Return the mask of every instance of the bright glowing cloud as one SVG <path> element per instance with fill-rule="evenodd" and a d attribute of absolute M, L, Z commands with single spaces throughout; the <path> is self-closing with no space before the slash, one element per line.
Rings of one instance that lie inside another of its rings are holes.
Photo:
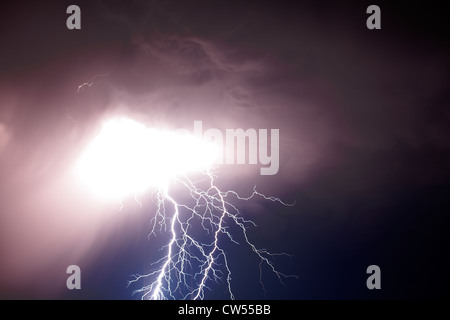
<path fill-rule="evenodd" d="M 111 119 L 104 124 L 100 132 L 82 155 L 77 165 L 77 175 L 84 185 L 100 196 L 110 198 L 116 198 L 135 193 L 141 192 L 152 187 L 166 187 L 167 183 L 176 176 L 195 171 L 206 170 L 214 163 L 219 153 L 217 146 L 185 133 L 173 132 L 149 128 L 142 124 L 126 118 Z"/>

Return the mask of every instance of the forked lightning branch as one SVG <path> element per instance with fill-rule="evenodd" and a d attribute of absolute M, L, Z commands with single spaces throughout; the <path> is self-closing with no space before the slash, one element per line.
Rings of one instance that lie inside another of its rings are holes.
<path fill-rule="evenodd" d="M 270 175 L 278 172 L 279 130 L 270 130 L 270 142 L 267 129 L 253 130 L 226 130 L 225 136 L 217 129 L 202 130 L 202 122 L 194 121 L 194 134 L 181 130 L 170 131 L 151 128 L 126 118 L 118 118 L 105 123 L 100 133 L 96 136 L 80 158 L 77 167 L 78 178 L 98 196 L 121 200 L 129 195 L 137 198 L 153 190 L 158 210 L 152 215 L 152 228 L 149 232 L 151 236 L 167 236 L 168 241 L 161 249 L 159 258 L 150 265 L 146 273 L 133 275 L 129 286 L 139 286 L 132 291 L 144 299 L 202 299 L 207 297 L 207 292 L 216 285 L 225 285 L 230 298 L 234 300 L 233 287 L 233 271 L 230 267 L 230 254 L 226 252 L 234 245 L 246 245 L 259 260 L 260 279 L 263 290 L 263 273 L 265 269 L 273 273 L 281 282 L 284 277 L 296 277 L 277 271 L 273 259 L 285 253 L 273 254 L 254 245 L 249 238 L 247 229 L 255 224 L 243 216 L 239 210 L 240 203 L 259 197 L 266 201 L 289 205 L 278 198 L 261 194 L 255 186 L 247 195 L 240 195 L 232 190 L 224 191 L 217 186 L 217 164 L 244 164 L 248 158 L 250 164 L 261 164 L 260 174 Z M 187 194 L 191 200 L 184 200 Z"/>

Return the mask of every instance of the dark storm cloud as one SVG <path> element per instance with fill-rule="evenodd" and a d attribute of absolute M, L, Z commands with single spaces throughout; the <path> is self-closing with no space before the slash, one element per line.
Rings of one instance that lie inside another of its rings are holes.
<path fill-rule="evenodd" d="M 53 152 L 44 152 L 63 144 L 65 135 L 78 145 L 82 136 L 89 137 L 102 119 L 119 114 L 135 116 L 150 124 L 189 128 L 195 120 L 203 120 L 206 127 L 229 128 L 280 128 L 280 174 L 273 178 L 287 184 L 307 185 L 316 175 L 323 176 L 328 168 L 345 171 L 348 176 L 360 177 L 362 171 L 366 179 L 352 179 L 352 183 L 337 189 L 351 194 L 376 181 L 381 185 L 393 183 L 392 174 L 422 181 L 430 178 L 427 170 L 420 171 L 408 166 L 396 167 L 395 162 L 381 159 L 401 159 L 424 148 L 430 152 L 425 168 L 432 168 L 446 147 L 448 129 L 445 110 L 445 94 L 448 90 L 448 67 L 446 53 L 424 48 L 418 52 L 410 42 L 400 41 L 406 34 L 400 29 L 383 38 L 359 27 L 365 19 L 351 17 L 362 5 L 351 7 L 347 19 L 337 14 L 347 8 L 329 4 L 322 5 L 302 4 L 292 11 L 287 3 L 276 5 L 265 3 L 255 4 L 232 2 L 218 5 L 202 1 L 189 3 L 148 1 L 93 3 L 94 14 L 88 11 L 83 21 L 87 39 L 72 38 L 67 32 L 61 45 L 70 47 L 75 40 L 86 47 L 77 48 L 69 54 L 67 50 L 48 50 L 47 56 L 58 57 L 61 63 L 45 57 L 40 64 L 29 57 L 34 66 L 3 90 L 2 133 L 3 149 L 9 140 L 28 146 L 18 157 L 38 162 L 33 167 L 46 167 L 40 162 L 51 162 Z M 104 80 L 76 94 L 74 89 L 97 74 L 107 74 Z M 391 172 L 372 177 L 370 163 L 376 164 L 378 172 Z M 46 57 L 46 48 L 39 48 L 37 56 Z M 45 140 L 38 152 L 32 147 Z M 105 44 L 91 46 L 101 39 Z M 353 169 L 344 169 L 350 162 Z M 328 191 L 333 195 L 337 191 L 332 188 Z M 75 128 L 71 128 L 72 120 L 76 122 Z M 118 34 L 108 30 L 122 30 Z"/>
<path fill-rule="evenodd" d="M 399 144 L 409 148 L 426 145 L 438 151 L 445 146 L 446 125 L 444 120 L 431 120 L 433 114 L 444 106 L 435 105 L 436 98 L 442 100 L 448 88 L 448 65 L 445 52 L 436 52 L 433 48 L 416 51 L 415 45 L 401 40 L 407 35 L 398 27 L 384 38 L 369 33 L 357 25 L 365 19 L 341 18 L 338 13 L 346 9 L 329 3 L 321 7 L 308 4 L 296 6 L 295 14 L 288 12 L 288 7 L 284 2 L 279 6 L 239 4 L 234 2 L 221 6 L 212 5 L 202 2 L 187 5 L 168 2 L 135 2 L 132 7 L 119 2 L 107 7 L 105 16 L 121 23 L 130 30 L 132 45 L 143 50 L 136 58 L 138 66 L 154 61 L 150 69 L 139 76 L 147 93 L 144 104 L 177 109 L 181 116 L 192 113 L 213 122 L 215 126 L 280 128 L 284 162 L 289 176 L 298 181 L 300 177 L 295 172 L 315 171 L 308 164 L 312 163 L 319 168 L 327 162 L 346 161 L 346 154 L 339 151 L 348 148 L 369 154 L 380 152 L 397 154 Z M 160 94 L 162 90 L 166 98 L 148 98 Z M 417 43 L 426 42 L 425 38 L 419 38 Z M 353 14 L 360 5 L 348 11 Z M 177 117 L 167 112 L 174 122 Z M 285 17 L 293 18 L 283 23 Z M 420 173 L 407 172 L 402 175 Z"/>

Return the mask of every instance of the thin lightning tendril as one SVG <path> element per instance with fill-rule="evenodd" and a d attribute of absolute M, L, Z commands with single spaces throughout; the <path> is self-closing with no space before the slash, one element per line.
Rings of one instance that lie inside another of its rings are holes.
<path fill-rule="evenodd" d="M 154 235 L 158 232 L 168 232 L 170 236 L 170 242 L 162 248 L 165 252 L 162 258 L 152 264 L 156 269 L 147 274 L 134 274 L 128 285 L 143 281 L 150 281 L 150 283 L 134 291 L 133 294 L 142 294 L 141 298 L 154 300 L 165 299 L 205 299 L 205 289 L 212 290 L 207 286 L 209 282 L 219 282 L 225 278 L 228 294 L 231 299 L 235 298 L 232 289 L 232 274 L 225 250 L 221 247 L 222 237 L 228 238 L 232 243 L 239 244 L 232 235 L 230 229 L 234 226 L 240 229 L 244 240 L 260 260 L 259 267 L 260 272 L 259 277 L 262 288 L 266 291 L 262 279 L 263 265 L 267 266 L 277 277 L 281 283 L 283 278 L 293 277 L 298 278 L 294 275 L 287 275 L 277 270 L 272 259 L 277 256 L 289 256 L 285 253 L 271 253 L 264 249 L 259 249 L 249 240 L 247 232 L 248 226 L 257 226 L 253 221 L 244 219 L 235 205 L 230 202 L 229 198 L 233 197 L 238 201 L 245 201 L 258 197 L 287 206 L 292 206 L 275 197 L 265 195 L 257 191 L 255 186 L 251 195 L 244 198 L 234 191 L 223 192 L 215 185 L 214 176 L 209 169 L 204 173 L 208 180 L 207 187 L 203 189 L 185 175 L 174 180 L 188 190 L 195 203 L 191 206 L 179 203 L 170 195 L 168 187 L 160 188 L 156 194 L 157 210 L 152 220 L 152 229 L 149 236 Z M 210 240 L 198 240 L 192 234 L 198 224 Z"/>
<path fill-rule="evenodd" d="M 95 75 L 90 81 L 86 82 L 83 83 L 79 85 L 77 89 L 77 93 L 79 93 L 84 87 L 88 87 L 89 88 L 101 82 L 104 77 L 108 77 L 110 75 L 108 74 L 98 74 L 100 75 Z M 99 78 L 100 78 L 100 80 L 96 80 Z"/>

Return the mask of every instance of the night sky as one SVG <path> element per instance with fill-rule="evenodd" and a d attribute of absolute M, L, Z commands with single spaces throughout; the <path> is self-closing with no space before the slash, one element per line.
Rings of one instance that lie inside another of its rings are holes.
<path fill-rule="evenodd" d="M 448 298 L 450 281 L 448 256 L 450 200 L 450 44 L 446 12 L 440 2 L 337 1 L 76 1 L 8 1 L 0 5 L 0 299 L 139 299 L 126 284 L 132 274 L 146 272 L 166 237 L 147 237 L 155 206 L 150 193 L 141 197 L 142 209 L 132 198 L 124 200 L 124 209 L 118 212 L 119 202 L 99 202 L 75 184 L 71 169 L 79 155 L 98 132 L 103 120 L 122 115 L 153 127 L 192 129 L 195 120 L 202 120 L 204 128 L 280 129 L 280 167 L 277 175 L 259 175 L 259 165 L 227 165 L 218 172 L 218 183 L 225 189 L 234 189 L 245 195 L 256 185 L 260 191 L 296 204 L 292 208 L 257 199 L 239 205 L 243 215 L 258 224 L 248 232 L 256 246 L 292 255 L 275 259 L 278 270 L 300 277 L 284 279 L 284 286 L 265 268 L 263 277 L 266 293 L 258 282 L 258 262 L 246 247 L 227 244 L 236 299 L 397 299 Z M 82 290 L 66 289 L 66 267 L 73 264 L 81 266 Z M 68 30 L 66 8 L 73 3 L 81 8 L 81 30 Z M 368 30 L 366 8 L 373 3 L 381 8 L 381 30 Z M 381 290 L 368 290 L 366 268 L 377 264 L 381 270 Z M 227 299 L 225 286 L 219 283 L 206 293 L 206 299 Z"/>

